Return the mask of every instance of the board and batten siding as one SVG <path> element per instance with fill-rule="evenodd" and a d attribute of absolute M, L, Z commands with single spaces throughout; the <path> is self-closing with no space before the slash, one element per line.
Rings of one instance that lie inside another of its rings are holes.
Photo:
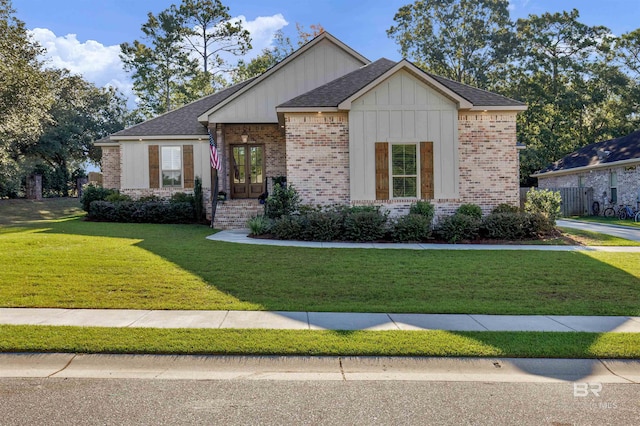
<path fill-rule="evenodd" d="M 457 198 L 459 190 L 457 108 L 456 104 L 416 78 L 407 71 L 400 70 L 354 101 L 349 114 L 350 190 L 352 200 L 376 200 L 375 142 L 406 143 L 433 142 L 434 198 Z"/>
<path fill-rule="evenodd" d="M 365 65 L 329 40 L 324 40 L 304 53 L 257 85 L 209 116 L 209 123 L 277 123 L 276 106 L 355 70 Z"/>
<path fill-rule="evenodd" d="M 164 140 L 160 140 L 133 142 L 129 142 L 120 144 L 120 148 L 122 153 L 121 174 L 121 189 L 149 189 L 151 184 L 150 179 L 149 154 L 149 145 L 158 146 L 159 154 L 162 146 L 180 146 L 191 145 L 193 148 L 193 177 L 197 176 L 201 178 L 203 187 L 210 187 L 209 145 L 208 140 L 182 140 L 178 141 Z M 183 180 L 188 177 L 183 168 Z M 184 168 L 184 158 L 185 152 L 183 148 L 182 152 Z M 158 182 L 160 187 L 160 178 L 158 173 Z M 161 164 L 161 158 L 158 158 L 159 163 Z M 190 190 L 193 188 L 184 188 Z"/>

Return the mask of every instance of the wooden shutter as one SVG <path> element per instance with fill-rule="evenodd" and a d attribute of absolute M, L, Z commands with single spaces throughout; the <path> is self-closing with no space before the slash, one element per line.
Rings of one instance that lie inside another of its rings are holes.
<path fill-rule="evenodd" d="M 160 188 L 160 175 L 159 152 L 159 145 L 149 145 L 148 149 L 149 157 L 149 188 Z"/>
<path fill-rule="evenodd" d="M 193 149 L 193 145 L 183 145 L 183 157 L 184 179 L 184 188 L 194 188 L 194 164 Z"/>
<path fill-rule="evenodd" d="M 420 166 L 421 174 L 421 199 L 434 199 L 434 169 L 433 164 L 434 160 L 433 155 L 433 142 L 420 142 L 420 158 L 421 162 Z"/>
<path fill-rule="evenodd" d="M 384 142 L 379 142 L 375 144 L 375 162 L 376 184 L 376 200 L 389 200 L 389 150 L 388 143 Z"/>

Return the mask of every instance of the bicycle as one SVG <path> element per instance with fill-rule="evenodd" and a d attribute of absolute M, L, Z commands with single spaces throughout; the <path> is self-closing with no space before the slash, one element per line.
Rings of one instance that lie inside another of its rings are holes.
<path fill-rule="evenodd" d="M 616 210 L 616 206 L 615 205 L 611 205 L 611 206 L 604 209 L 603 216 L 605 217 L 612 218 L 617 216 L 618 214 L 618 210 Z"/>
<path fill-rule="evenodd" d="M 624 220 L 628 218 L 635 218 L 637 215 L 638 211 L 634 209 L 629 205 L 621 205 L 619 210 L 618 213 L 618 217 L 620 220 Z"/>

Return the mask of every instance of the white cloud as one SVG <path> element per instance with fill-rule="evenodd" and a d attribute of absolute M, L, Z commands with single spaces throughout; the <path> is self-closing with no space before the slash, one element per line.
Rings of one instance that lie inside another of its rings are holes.
<path fill-rule="evenodd" d="M 126 86 L 127 76 L 122 67 L 122 63 L 119 57 L 120 49 L 119 45 L 107 46 L 93 40 L 88 40 L 84 43 L 79 41 L 76 34 L 68 34 L 64 36 L 58 36 L 50 30 L 45 28 L 36 28 L 30 31 L 31 36 L 46 49 L 45 57 L 47 65 L 56 68 L 65 68 L 76 74 L 80 74 L 86 79 L 101 87 L 108 85 L 112 85 L 117 87 Z"/>
<path fill-rule="evenodd" d="M 47 50 L 43 55 L 48 67 L 57 68 L 65 68 L 100 87 L 111 86 L 118 88 L 130 99 L 129 106 L 134 107 L 132 103 L 134 96 L 132 90 L 133 85 L 129 75 L 124 71 L 122 62 L 119 56 L 120 52 L 119 45 L 106 46 L 96 40 L 79 41 L 76 34 L 68 34 L 60 37 L 50 30 L 45 28 L 36 28 L 29 31 L 32 38 Z M 250 21 L 241 15 L 234 19 L 242 22 L 243 27 L 250 32 L 252 40 L 252 50 L 245 55 L 245 59 L 250 59 L 256 56 L 264 49 L 272 46 L 274 34 L 288 24 L 282 14 L 277 14 L 272 16 L 262 16 Z M 234 57 L 226 58 L 234 65 L 238 58 Z"/>
<path fill-rule="evenodd" d="M 252 50 L 245 55 L 245 59 L 250 59 L 261 53 L 263 49 L 272 47 L 275 33 L 285 27 L 288 23 L 282 14 L 278 14 L 271 16 L 260 16 L 249 22 L 244 15 L 240 15 L 233 20 L 236 21 L 240 21 L 244 29 L 248 30 L 251 35 Z"/>

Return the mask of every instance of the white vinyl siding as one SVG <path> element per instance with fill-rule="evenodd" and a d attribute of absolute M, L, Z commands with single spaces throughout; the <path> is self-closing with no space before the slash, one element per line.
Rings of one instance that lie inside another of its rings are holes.
<path fill-rule="evenodd" d="M 434 198 L 455 198 L 459 197 L 458 119 L 457 105 L 452 101 L 404 70 L 400 70 L 354 101 L 349 112 L 349 130 L 350 188 L 352 200 L 376 200 L 375 175 L 375 142 L 388 142 L 392 144 L 407 143 L 433 142 L 434 170 Z"/>

